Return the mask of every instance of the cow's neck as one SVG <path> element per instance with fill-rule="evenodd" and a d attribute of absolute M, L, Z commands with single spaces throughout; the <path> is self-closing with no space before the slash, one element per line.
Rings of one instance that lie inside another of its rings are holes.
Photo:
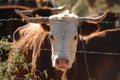
<path fill-rule="evenodd" d="M 61 77 L 61 80 L 68 80 L 66 75 L 66 71 L 64 71 Z"/>

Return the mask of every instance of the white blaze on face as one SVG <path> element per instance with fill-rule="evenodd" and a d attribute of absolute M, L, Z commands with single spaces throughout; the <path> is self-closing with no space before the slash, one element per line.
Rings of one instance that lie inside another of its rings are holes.
<path fill-rule="evenodd" d="M 72 64 L 73 63 L 75 59 L 75 55 L 77 46 L 78 37 L 77 26 L 77 21 L 75 20 L 71 20 L 74 19 L 78 16 L 76 16 L 72 14 L 64 13 L 63 14 L 55 15 L 50 17 L 50 24 L 51 22 L 50 29 L 50 38 L 52 50 L 52 63 L 54 68 L 55 66 L 55 68 L 60 70 L 65 71 L 69 68 L 71 68 Z M 56 60 L 60 60 L 59 62 Z"/>

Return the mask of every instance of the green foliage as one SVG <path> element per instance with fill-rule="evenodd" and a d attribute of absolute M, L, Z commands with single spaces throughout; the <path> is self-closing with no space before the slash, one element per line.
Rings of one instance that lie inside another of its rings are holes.
<path fill-rule="evenodd" d="M 79 5 L 77 12 L 78 10 L 77 14 L 80 16 L 83 16 L 88 14 L 88 4 L 86 0 L 82 0 L 80 6 Z"/>
<path fill-rule="evenodd" d="M 83 16 L 95 14 L 99 12 L 100 11 L 104 11 L 108 9 L 110 9 L 115 12 L 119 11 L 120 9 L 120 5 L 116 5 L 116 3 L 114 6 L 110 7 L 109 8 L 105 0 L 96 0 L 95 4 L 94 2 L 94 7 L 93 7 L 91 12 L 90 13 L 89 7 L 88 0 L 82 0 L 78 2 L 78 0 L 58 0 L 56 2 L 57 7 L 58 6 L 65 4 L 67 1 L 69 1 L 69 4 L 67 5 L 69 10 L 70 10 L 75 6 L 73 5 L 79 4 L 75 10 L 73 10 L 77 12 L 73 12 L 80 16 Z"/>
<path fill-rule="evenodd" d="M 13 74 L 15 73 L 19 73 L 19 68 L 22 68 L 24 70 L 28 70 L 28 67 L 31 66 L 31 65 L 25 62 L 25 58 L 23 54 L 18 54 L 16 49 L 14 49 L 11 45 L 11 43 L 7 40 L 11 37 L 8 36 L 7 38 L 3 37 L 0 41 L 0 55 L 5 55 L 4 52 L 4 50 L 9 52 L 9 53 L 12 57 L 13 58 L 9 60 L 11 61 L 7 61 L 7 59 L 3 61 L 1 56 L 0 59 L 0 80 L 10 79 L 11 80 L 15 80 L 16 76 L 16 75 Z M 30 75 L 28 76 L 27 77 L 27 78 L 31 76 Z"/>
<path fill-rule="evenodd" d="M 10 51 L 12 48 L 10 42 L 7 40 L 11 38 L 9 35 L 6 39 L 6 37 L 2 37 L 2 39 L 0 41 L 0 55 L 3 54 L 3 50 L 8 51 Z"/>
<path fill-rule="evenodd" d="M 9 35 L 6 39 L 6 37 L 3 37 L 0 41 L 0 55 L 5 55 L 4 52 L 5 51 L 7 51 L 7 55 L 11 55 L 8 57 L 11 58 L 7 60 L 7 59 L 3 61 L 1 56 L 0 59 L 0 80 L 6 80 L 4 79 L 15 80 L 16 78 L 16 74 L 19 73 L 20 68 L 21 69 L 27 71 L 29 71 L 29 73 L 27 73 L 24 75 L 25 79 L 25 80 L 29 80 L 32 79 L 31 74 L 29 70 L 30 67 L 32 67 L 31 63 L 27 63 L 24 55 L 19 53 L 18 54 L 18 49 L 13 48 L 11 44 L 8 40 L 10 38 Z M 45 74 L 46 78 L 48 77 L 47 72 L 47 71 L 42 72 Z M 41 80 L 39 76 L 36 76 L 37 79 Z"/>

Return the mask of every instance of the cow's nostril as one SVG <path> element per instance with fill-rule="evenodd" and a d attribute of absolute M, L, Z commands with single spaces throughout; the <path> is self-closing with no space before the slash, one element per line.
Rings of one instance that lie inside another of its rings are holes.
<path fill-rule="evenodd" d="M 70 62 L 66 59 L 65 63 L 68 64 Z"/>

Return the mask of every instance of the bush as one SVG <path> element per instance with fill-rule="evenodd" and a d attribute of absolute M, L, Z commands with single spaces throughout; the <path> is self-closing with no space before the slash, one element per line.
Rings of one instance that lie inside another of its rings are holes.
<path fill-rule="evenodd" d="M 3 56 L 10 55 L 12 56 L 12 59 L 9 61 L 6 60 L 8 59 L 2 59 L 5 57 L 0 57 L 0 80 L 3 80 L 7 78 L 8 79 L 9 77 L 10 80 L 14 80 L 16 77 L 17 76 L 13 74 L 15 73 L 19 73 L 19 69 L 17 68 L 21 68 L 25 70 L 28 70 L 28 67 L 31 66 L 31 65 L 25 62 L 25 58 L 23 54 L 19 54 L 16 52 L 16 48 L 15 50 L 11 45 L 11 43 L 7 40 L 11 37 L 8 36 L 7 38 L 5 37 L 3 37 L 0 41 L 0 54 L 1 56 L 5 55 Z M 30 79 L 30 74 L 29 76 L 30 73 L 26 74 L 25 77 L 26 79 Z"/>

